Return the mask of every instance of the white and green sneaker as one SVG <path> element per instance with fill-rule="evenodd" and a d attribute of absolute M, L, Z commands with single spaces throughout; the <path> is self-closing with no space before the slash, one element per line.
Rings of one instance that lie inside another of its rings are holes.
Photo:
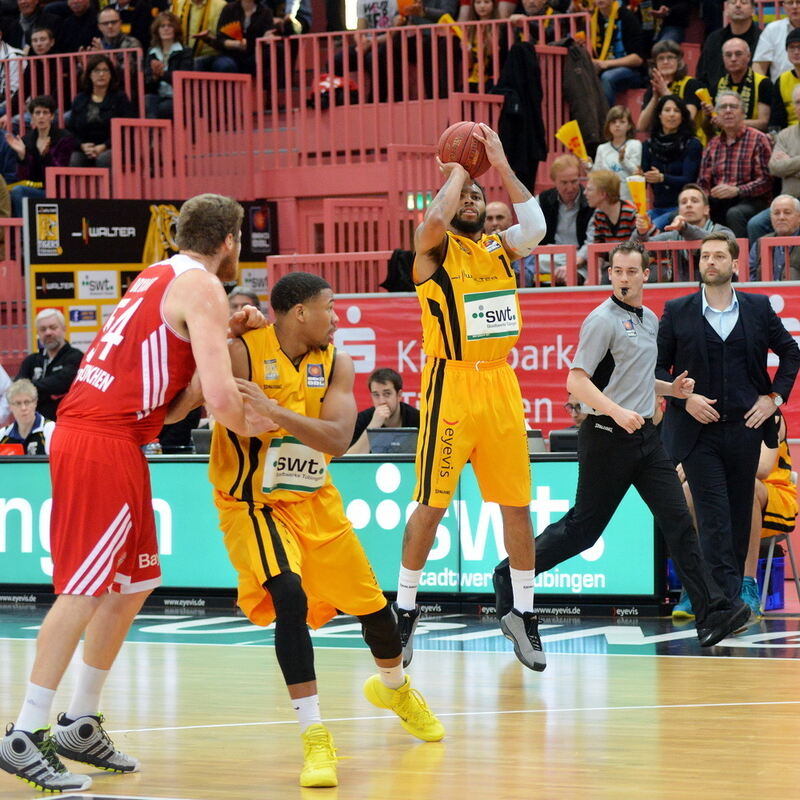
<path fill-rule="evenodd" d="M 0 768 L 20 778 L 41 791 L 53 793 L 88 789 L 93 782 L 89 776 L 70 773 L 58 757 L 54 740 L 50 733 L 50 728 L 41 729 L 32 733 L 14 729 L 13 725 L 9 724 L 4 738 L 0 740 Z"/>

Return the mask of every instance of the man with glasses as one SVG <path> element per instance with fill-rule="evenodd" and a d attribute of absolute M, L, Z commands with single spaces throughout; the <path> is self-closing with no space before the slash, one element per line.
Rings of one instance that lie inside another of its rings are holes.
<path fill-rule="evenodd" d="M 0 445 L 19 445 L 22 455 L 49 455 L 49 446 L 55 423 L 47 419 L 36 411 L 37 399 L 37 389 L 28 379 L 21 379 L 12 383 L 6 394 L 6 399 L 14 419 L 6 428 L 0 428 Z"/>
<path fill-rule="evenodd" d="M 106 7 L 98 14 L 98 25 L 101 35 L 94 38 L 90 50 L 115 50 L 129 48 L 142 48 L 142 44 L 137 38 L 123 33 L 121 29 L 122 21 L 119 11 L 111 7 Z M 123 64 L 118 54 L 117 58 L 120 65 Z"/>
<path fill-rule="evenodd" d="M 735 37 L 744 40 L 752 53 L 755 49 L 761 33 L 761 27 L 753 20 L 754 8 L 752 0 L 728 0 L 725 5 L 728 23 L 725 27 L 714 31 L 709 34 L 705 42 L 697 68 L 697 77 L 706 87 L 715 87 L 726 72 L 722 59 L 722 46 L 730 39 Z"/>
<path fill-rule="evenodd" d="M 747 223 L 750 218 L 768 206 L 771 193 L 772 179 L 767 168 L 772 149 L 769 137 L 755 128 L 746 126 L 742 99 L 735 91 L 727 90 L 718 92 L 716 103 L 719 124 L 722 130 L 719 136 L 713 138 L 705 150 L 702 158 L 698 183 L 710 199 L 711 220 L 729 227 L 738 239 L 747 236 Z"/>
<path fill-rule="evenodd" d="M 750 66 L 750 50 L 745 41 L 737 38 L 732 38 L 723 45 L 722 52 L 725 73 L 719 80 L 716 86 L 711 87 L 711 93 L 714 98 L 721 92 L 731 90 L 737 93 L 742 99 L 744 110 L 744 124 L 766 132 L 770 116 L 772 100 L 772 84 L 766 76 L 756 73 Z M 704 110 L 708 118 L 712 118 L 713 109 L 704 104 Z"/>

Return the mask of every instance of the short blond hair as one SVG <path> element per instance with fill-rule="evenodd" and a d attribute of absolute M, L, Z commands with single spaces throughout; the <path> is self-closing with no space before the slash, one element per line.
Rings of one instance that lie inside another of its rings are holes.
<path fill-rule="evenodd" d="M 28 379 L 24 378 L 20 378 L 11 383 L 5 394 L 6 399 L 10 404 L 15 397 L 21 394 L 31 397 L 38 402 L 38 391 L 35 385 Z"/>
<path fill-rule="evenodd" d="M 620 178 L 616 173 L 610 170 L 596 170 L 589 173 L 588 180 L 591 181 L 596 189 L 605 193 L 610 203 L 615 203 L 619 201 L 620 197 Z"/>
<path fill-rule="evenodd" d="M 558 173 L 565 169 L 573 167 L 578 168 L 580 171 L 581 164 L 580 160 L 573 153 L 565 153 L 555 158 L 551 165 L 549 174 L 552 180 L 555 180 Z"/>

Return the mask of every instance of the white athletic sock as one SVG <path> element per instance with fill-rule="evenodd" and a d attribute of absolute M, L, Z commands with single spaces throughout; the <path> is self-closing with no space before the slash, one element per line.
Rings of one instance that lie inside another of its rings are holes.
<path fill-rule="evenodd" d="M 79 669 L 75 690 L 65 716 L 74 721 L 80 717 L 90 715 L 98 715 L 100 710 L 100 697 L 106 680 L 109 674 L 109 670 L 102 670 L 81 662 Z"/>
<path fill-rule="evenodd" d="M 291 699 L 291 702 L 298 719 L 302 734 L 309 727 L 314 724 L 321 724 L 321 718 L 319 696 L 316 694 L 309 696 Z"/>
<path fill-rule="evenodd" d="M 406 610 L 414 610 L 416 605 L 416 596 L 421 575 L 423 570 L 412 570 L 405 567 L 401 564 L 399 574 L 397 596 L 396 602 L 399 608 Z"/>
<path fill-rule="evenodd" d="M 395 690 L 401 688 L 405 683 L 405 677 L 402 662 L 392 667 L 378 667 L 379 675 L 382 682 L 386 687 Z"/>
<path fill-rule="evenodd" d="M 56 691 L 29 682 L 23 704 L 18 717 L 14 724 L 15 730 L 21 730 L 32 733 L 47 726 L 51 715 L 52 706 Z"/>
<path fill-rule="evenodd" d="M 534 570 L 518 570 L 510 567 L 510 574 L 513 592 L 513 603 L 515 609 L 522 613 L 533 612 L 534 596 Z"/>

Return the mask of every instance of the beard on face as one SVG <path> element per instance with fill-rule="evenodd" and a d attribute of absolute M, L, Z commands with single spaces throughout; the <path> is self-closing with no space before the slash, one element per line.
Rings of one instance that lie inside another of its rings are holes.
<path fill-rule="evenodd" d="M 221 260 L 217 274 L 220 280 L 224 283 L 235 281 L 238 273 L 238 256 L 234 253 L 229 253 Z"/>
<path fill-rule="evenodd" d="M 473 221 L 464 220 L 459 218 L 458 213 L 455 215 L 451 221 L 451 225 L 457 232 L 467 234 L 474 234 L 483 231 L 486 217 L 485 210 Z"/>

